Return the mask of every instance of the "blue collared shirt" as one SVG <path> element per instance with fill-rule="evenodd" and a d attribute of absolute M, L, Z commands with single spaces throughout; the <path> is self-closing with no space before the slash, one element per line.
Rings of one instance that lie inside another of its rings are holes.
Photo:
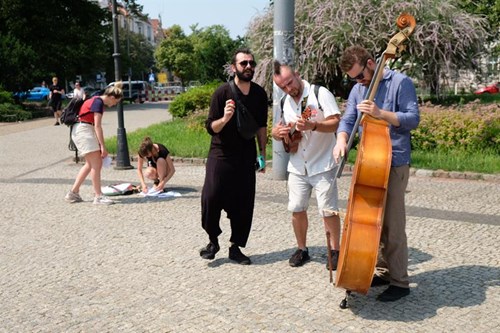
<path fill-rule="evenodd" d="M 374 101 L 381 110 L 396 112 L 400 125 L 398 128 L 390 124 L 390 134 L 392 145 L 392 161 L 391 166 L 395 167 L 410 164 L 411 153 L 410 132 L 418 126 L 420 119 L 417 97 L 414 85 L 410 78 L 405 75 L 385 68 L 383 78 L 380 82 Z M 361 112 L 357 110 L 356 106 L 368 97 L 365 97 L 368 88 L 360 84 L 356 84 L 353 88 L 350 93 L 345 111 L 341 119 L 337 133 L 345 132 L 350 136 L 357 118 Z M 358 133 L 362 133 L 362 128 L 360 125 Z"/>

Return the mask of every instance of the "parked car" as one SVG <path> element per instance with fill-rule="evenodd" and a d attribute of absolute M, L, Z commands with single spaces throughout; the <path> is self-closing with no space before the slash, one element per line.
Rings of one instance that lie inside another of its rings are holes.
<path fill-rule="evenodd" d="M 12 94 L 13 99 L 17 102 L 21 102 L 25 100 L 27 96 L 27 92 L 25 91 L 17 91 Z"/>
<path fill-rule="evenodd" d="M 29 90 L 26 94 L 26 100 L 29 101 L 44 101 L 48 100 L 50 94 L 50 90 L 48 88 L 44 87 L 34 87 L 33 89 Z"/>
<path fill-rule="evenodd" d="M 83 89 L 87 98 L 90 97 L 94 96 L 93 94 L 97 91 L 99 91 L 100 90 L 90 86 L 84 86 Z M 68 99 L 72 99 L 74 96 L 74 90 L 72 90 L 66 94 L 66 96 Z"/>
<path fill-rule="evenodd" d="M 186 91 L 190 90 L 191 89 L 202 85 L 201 84 L 199 81 L 189 81 L 187 88 L 186 86 Z"/>
<path fill-rule="evenodd" d="M 474 94 L 479 94 L 477 95 L 484 94 L 495 94 L 500 92 L 500 82 L 495 83 L 497 84 L 492 84 L 488 86 L 481 88 L 475 91 L 474 90 Z"/>
<path fill-rule="evenodd" d="M 123 93 L 124 97 L 123 99 L 130 102 L 134 102 L 138 100 L 140 103 L 144 103 L 146 96 L 146 92 L 150 87 L 148 82 L 144 81 L 130 81 L 130 85 L 128 81 L 123 81 Z M 114 86 L 115 82 L 111 82 L 107 87 Z M 129 86 L 131 86 L 131 90 L 130 91 Z"/>

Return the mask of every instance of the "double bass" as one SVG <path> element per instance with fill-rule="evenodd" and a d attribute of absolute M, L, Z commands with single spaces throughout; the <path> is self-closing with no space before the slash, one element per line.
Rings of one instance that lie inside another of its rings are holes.
<path fill-rule="evenodd" d="M 359 143 L 357 156 L 353 171 L 349 196 L 342 235 L 335 285 L 346 290 L 346 296 L 340 305 L 341 309 L 347 307 L 348 297 L 351 292 L 366 294 L 370 287 L 376 266 L 383 220 L 391 162 L 392 148 L 389 131 L 389 124 L 383 120 L 376 119 L 365 114 L 357 119 L 347 145 L 347 153 L 351 147 L 359 125 L 363 126 L 363 134 Z M 401 31 L 391 38 L 378 63 L 368 90 L 366 99 L 373 101 L 387 61 L 400 55 L 405 48 L 404 41 L 408 39 L 416 25 L 415 17 L 403 12 L 397 19 L 397 26 Z M 340 177 L 347 156 L 343 156 L 336 176 Z"/>

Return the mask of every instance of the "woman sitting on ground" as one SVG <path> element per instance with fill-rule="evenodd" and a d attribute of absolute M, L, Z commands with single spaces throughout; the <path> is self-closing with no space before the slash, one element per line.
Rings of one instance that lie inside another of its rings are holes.
<path fill-rule="evenodd" d="M 169 155 L 169 150 L 164 145 L 157 143 L 153 143 L 150 137 L 145 137 L 140 146 L 138 153 L 138 159 L 137 168 L 138 174 L 141 184 L 141 188 L 144 193 L 148 193 L 148 188 L 143 177 L 154 181 L 153 191 L 163 191 L 166 183 L 171 179 L 175 172 L 173 161 Z M 146 168 L 143 173 L 143 165 L 146 164 Z"/>

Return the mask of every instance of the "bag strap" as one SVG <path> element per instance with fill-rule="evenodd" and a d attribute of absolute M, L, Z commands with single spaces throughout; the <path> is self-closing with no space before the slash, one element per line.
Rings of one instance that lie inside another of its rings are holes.
<path fill-rule="evenodd" d="M 241 113 L 245 113 L 255 121 L 255 119 L 253 115 L 241 101 L 236 90 L 236 86 L 233 79 L 229 83 L 230 86 L 232 91 L 233 97 L 235 101 L 236 105 L 236 115 L 240 114 Z"/>
<path fill-rule="evenodd" d="M 241 104 L 240 99 L 239 101 L 239 97 L 237 93 L 235 85 L 234 80 L 231 80 L 229 83 L 235 102 L 237 102 Z"/>
<path fill-rule="evenodd" d="M 323 112 L 323 109 L 320 103 L 319 98 L 319 92 L 320 86 L 318 85 L 313 84 L 313 90 L 317 100 L 319 109 Z M 284 115 L 283 107 L 284 107 L 285 100 L 287 96 L 287 94 L 286 94 L 281 98 L 280 102 L 281 112 L 281 119 L 283 119 Z"/>
<path fill-rule="evenodd" d="M 318 85 L 314 85 L 314 92 L 318 102 L 318 106 L 321 111 L 323 112 L 323 109 L 320 103 L 319 98 L 319 92 L 320 86 Z"/>

